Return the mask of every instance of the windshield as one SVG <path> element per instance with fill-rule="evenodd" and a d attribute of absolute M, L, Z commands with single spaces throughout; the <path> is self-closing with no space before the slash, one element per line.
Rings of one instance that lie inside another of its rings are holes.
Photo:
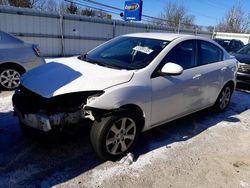
<path fill-rule="evenodd" d="M 249 44 L 245 46 L 244 47 L 237 51 L 237 53 L 241 54 L 250 55 L 250 44 Z"/>
<path fill-rule="evenodd" d="M 169 44 L 169 41 L 154 39 L 131 37 L 118 37 L 97 48 L 85 55 L 82 59 L 86 61 L 91 63 L 95 63 L 100 65 L 109 67 L 114 68 L 131 70 L 144 68 Z"/>

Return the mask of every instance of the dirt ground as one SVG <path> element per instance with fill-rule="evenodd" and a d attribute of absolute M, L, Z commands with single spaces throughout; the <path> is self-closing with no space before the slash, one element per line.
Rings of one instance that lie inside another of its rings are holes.
<path fill-rule="evenodd" d="M 13 116 L 11 101 L 12 92 L 4 92 L 0 93 L 0 187 L 103 187 L 107 188 L 116 187 L 122 187 L 126 188 L 137 187 L 141 188 L 150 187 L 181 187 L 190 187 L 225 188 L 250 187 L 250 92 L 246 91 L 236 91 L 233 96 L 229 107 L 224 113 L 214 113 L 209 109 L 181 119 L 153 129 L 142 134 L 135 148 L 132 152 L 134 156 L 134 160 L 131 166 L 121 161 L 114 162 L 108 161 L 104 162 L 99 160 L 94 153 L 91 147 L 89 139 L 89 126 L 76 127 L 67 134 L 36 135 L 32 137 L 28 137 L 20 129 L 17 118 Z"/>

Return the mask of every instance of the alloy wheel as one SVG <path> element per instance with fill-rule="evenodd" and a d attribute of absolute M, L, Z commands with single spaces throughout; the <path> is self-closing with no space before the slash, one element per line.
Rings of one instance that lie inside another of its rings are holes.
<path fill-rule="evenodd" d="M 136 126 L 135 122 L 131 119 L 126 117 L 127 118 L 122 118 L 116 121 L 111 127 L 106 137 L 106 148 L 109 153 L 113 155 L 118 155 L 129 149 L 130 145 L 131 146 L 135 139 L 136 135 Z"/>
<path fill-rule="evenodd" d="M 221 96 L 219 101 L 219 105 L 221 109 L 222 109 L 226 108 L 229 103 L 231 95 L 231 89 L 228 87 L 227 87 L 222 91 Z"/>
<path fill-rule="evenodd" d="M 18 86 L 20 82 L 20 73 L 17 71 L 13 69 L 6 69 L 8 70 L 4 70 L 0 75 L 0 84 L 4 87 L 8 89 L 13 89 L 17 87 L 18 87 Z"/>

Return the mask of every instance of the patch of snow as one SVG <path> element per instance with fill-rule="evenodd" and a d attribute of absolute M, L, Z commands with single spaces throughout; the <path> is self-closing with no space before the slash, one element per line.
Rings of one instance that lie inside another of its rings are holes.
<path fill-rule="evenodd" d="M 10 99 L 12 99 L 12 95 L 10 95 L 4 96 L 2 93 L 0 96 L 0 112 L 8 112 L 13 110 L 12 104 L 12 100 Z"/>
<path fill-rule="evenodd" d="M 61 59 L 64 59 L 62 58 L 58 58 L 60 57 L 56 58 L 45 58 L 45 62 L 47 63 L 57 61 Z"/>
<path fill-rule="evenodd" d="M 130 165 L 134 162 L 133 161 L 134 155 L 132 153 L 128 153 L 127 155 L 123 157 L 119 162 L 118 160 L 118 163 Z"/>
<path fill-rule="evenodd" d="M 102 169 L 95 169 L 92 173 L 90 181 L 83 183 L 88 187 L 96 187 L 101 186 L 104 181 L 108 181 L 110 178 L 114 178 L 115 176 L 126 175 L 133 177 L 140 177 L 140 172 L 143 171 L 145 166 L 149 165 L 153 162 L 162 158 L 166 158 L 166 154 L 165 151 L 166 147 L 165 146 L 154 150 L 153 151 L 146 154 L 140 156 L 137 160 L 137 161 L 128 166 L 126 163 L 121 164 L 120 162 L 117 162 L 116 165 L 110 167 L 106 167 Z"/>
<path fill-rule="evenodd" d="M 243 187 L 250 187 L 250 186 L 247 182 L 241 181 L 240 182 L 240 186 Z"/>

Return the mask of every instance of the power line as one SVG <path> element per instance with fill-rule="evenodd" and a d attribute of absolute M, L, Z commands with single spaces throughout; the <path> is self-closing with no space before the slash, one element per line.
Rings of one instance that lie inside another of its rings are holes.
<path fill-rule="evenodd" d="M 123 12 L 124 10 L 120 8 L 116 7 L 101 3 L 91 0 L 80 0 L 82 1 L 78 0 L 73 0 L 79 2 L 85 1 L 86 2 L 95 4 L 101 6 L 115 10 L 121 11 Z M 143 14 L 142 15 L 143 17 L 153 19 L 164 21 L 166 21 L 166 20 L 159 18 Z"/>
<path fill-rule="evenodd" d="M 109 10 L 98 8 L 88 5 L 82 3 L 74 2 L 76 1 L 67 0 L 63 0 L 70 3 L 76 3 L 74 4 L 78 5 L 92 9 L 100 11 L 103 11 L 117 15 L 120 15 L 120 13 L 117 13 Z M 162 24 L 156 21 L 144 19 L 142 19 L 144 21 L 158 24 L 165 25 L 163 24 Z"/>
<path fill-rule="evenodd" d="M 91 3 L 102 6 L 108 8 L 110 8 L 116 10 L 122 11 L 124 10 L 116 7 L 101 3 L 91 0 L 81 0 L 83 1 Z"/>
<path fill-rule="evenodd" d="M 220 7 L 224 9 L 225 7 L 229 7 L 229 5 L 227 4 L 225 4 L 220 1 L 216 0 L 216 3 L 215 2 L 211 0 L 206 0 L 210 2 L 210 4 L 214 4 L 212 5 L 216 4 L 216 6 L 219 5 L 220 5 Z"/>
<path fill-rule="evenodd" d="M 116 10 L 122 11 L 123 12 L 124 10 L 120 8 L 116 7 L 101 3 L 97 2 L 93 0 L 80 0 L 82 1 L 88 2 L 98 5 L 102 6 Z M 156 20 L 160 20 L 161 21 L 166 22 L 167 20 L 160 18 L 147 15 L 143 14 L 142 15 L 143 17 L 152 19 Z M 216 19 L 212 17 L 204 14 L 198 13 L 196 13 L 202 15 L 202 16 L 212 19 Z M 75 0 L 78 1 L 79 1 L 79 0 Z M 181 23 L 184 24 L 186 23 Z M 171 22 L 170 20 L 169 22 Z"/>
<path fill-rule="evenodd" d="M 81 4 L 74 1 L 74 2 L 70 0 L 64 0 L 64 1 L 72 3 L 83 6 L 88 8 L 93 9 L 100 11 L 104 11 L 110 13 L 118 15 L 119 15 L 121 14 L 112 11 L 106 10 L 99 8 L 94 7 L 89 5 L 83 4 L 81 2 Z"/>
<path fill-rule="evenodd" d="M 209 16 L 205 14 L 195 11 L 189 9 L 189 11 L 195 13 L 195 14 L 199 14 L 199 15 L 213 20 L 215 19 L 217 19 L 211 16 Z"/>
<path fill-rule="evenodd" d="M 112 6 L 101 3 L 91 0 L 63 0 L 65 1 L 77 4 L 83 6 L 87 7 L 86 6 L 82 1 L 89 3 L 92 3 L 96 5 L 105 7 L 111 9 L 119 11 L 123 11 L 122 12 L 125 10 Z M 151 23 L 155 23 L 159 24 L 164 25 L 164 24 L 157 22 L 158 21 L 156 20 L 163 22 L 173 23 L 173 21 L 171 21 L 164 19 L 155 17 L 142 14 L 142 17 L 152 19 L 152 20 L 145 19 L 141 19 L 144 21 L 151 22 Z M 119 15 L 119 13 L 115 13 L 111 11 L 104 9 L 99 9 L 101 10 L 105 10 L 107 12 L 113 13 L 117 15 Z M 190 26 L 190 24 L 182 23 L 180 23 L 180 24 L 188 26 Z M 96 9 L 94 6 L 93 9 Z M 154 21 L 155 19 L 156 21 Z"/>

